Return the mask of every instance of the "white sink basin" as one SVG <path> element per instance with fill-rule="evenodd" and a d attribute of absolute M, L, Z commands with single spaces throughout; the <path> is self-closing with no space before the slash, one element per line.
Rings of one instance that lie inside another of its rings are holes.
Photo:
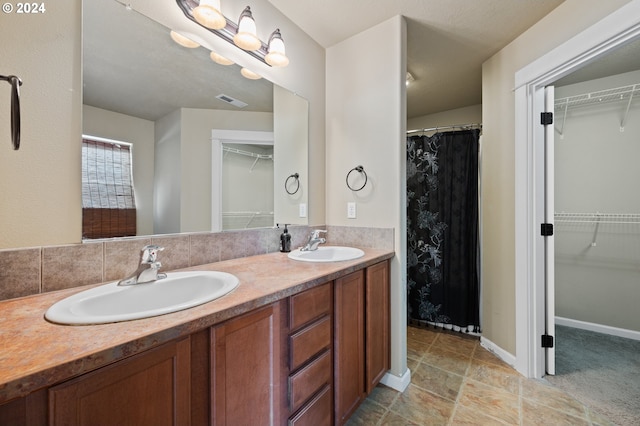
<path fill-rule="evenodd" d="M 365 253 L 363 251 L 357 248 L 340 246 L 319 246 L 317 250 L 311 251 L 302 251 L 298 249 L 291 251 L 288 255 L 289 258 L 300 261 L 313 262 L 328 262 L 352 260 L 362 257 Z"/>
<path fill-rule="evenodd" d="M 55 323 L 73 325 L 101 324 L 145 318 L 178 311 L 209 302 L 225 295 L 237 287 L 239 283 L 238 278 L 231 274 L 215 271 L 196 271 L 194 272 L 169 272 L 166 278 L 153 282 L 124 286 L 118 286 L 116 281 L 75 294 L 56 303 L 47 310 L 44 318 Z"/>

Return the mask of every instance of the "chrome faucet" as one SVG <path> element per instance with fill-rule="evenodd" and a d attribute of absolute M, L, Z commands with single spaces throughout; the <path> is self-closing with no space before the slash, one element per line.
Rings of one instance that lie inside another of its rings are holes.
<path fill-rule="evenodd" d="M 118 282 L 118 285 L 123 286 L 133 285 L 143 283 L 155 281 L 166 277 L 166 274 L 158 272 L 161 266 L 161 262 L 157 261 L 158 253 L 165 248 L 155 245 L 148 245 L 143 247 L 141 252 L 140 263 L 136 271 L 128 277 Z"/>
<path fill-rule="evenodd" d="M 320 233 L 325 233 L 328 231 L 324 230 L 317 229 L 317 230 L 312 231 L 307 242 L 305 246 L 300 248 L 300 251 L 312 251 L 317 250 L 319 244 L 326 242 L 326 239 L 320 237 Z"/>

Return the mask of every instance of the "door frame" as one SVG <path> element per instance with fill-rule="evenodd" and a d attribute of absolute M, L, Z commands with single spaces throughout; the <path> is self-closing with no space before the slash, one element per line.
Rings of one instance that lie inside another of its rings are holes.
<path fill-rule="evenodd" d="M 212 167 L 211 232 L 218 232 L 222 231 L 222 179 L 223 149 L 223 144 L 251 144 L 274 145 L 274 132 L 265 131 L 232 130 L 226 129 L 212 129 L 212 135 L 211 139 L 212 147 L 212 157 L 211 161 Z"/>
<path fill-rule="evenodd" d="M 544 150 L 539 147 L 544 145 L 544 126 L 540 125 L 540 112 L 544 111 L 544 87 L 631 40 L 640 37 L 640 0 L 633 0 L 619 9 L 515 73 L 515 240 L 516 330 L 516 359 L 515 368 L 526 377 L 539 378 L 545 375 L 545 351 L 540 344 L 541 336 L 545 331 L 545 303 L 544 280 L 545 273 L 544 240 L 540 235 L 540 225 L 544 218 Z"/>

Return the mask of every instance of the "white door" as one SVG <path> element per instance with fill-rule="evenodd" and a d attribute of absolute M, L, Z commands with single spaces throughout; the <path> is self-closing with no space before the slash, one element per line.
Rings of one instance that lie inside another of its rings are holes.
<path fill-rule="evenodd" d="M 545 237 L 545 334 L 552 343 L 552 347 L 546 347 L 546 373 L 550 375 L 555 375 L 555 285 L 554 277 L 555 269 L 554 236 L 550 235 Z M 545 209 L 545 223 L 553 226 L 554 222 L 554 138 L 555 126 L 551 124 L 545 126 Z M 545 89 L 545 112 L 554 112 L 554 86 L 547 86 Z"/>

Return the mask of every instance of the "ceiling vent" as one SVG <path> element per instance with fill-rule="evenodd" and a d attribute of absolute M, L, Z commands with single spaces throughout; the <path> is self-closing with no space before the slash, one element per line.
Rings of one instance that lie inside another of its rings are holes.
<path fill-rule="evenodd" d="M 222 94 L 216 96 L 216 98 L 220 100 L 235 106 L 235 107 L 242 108 L 246 107 L 248 104 L 239 100 L 233 98 L 229 96 Z"/>

